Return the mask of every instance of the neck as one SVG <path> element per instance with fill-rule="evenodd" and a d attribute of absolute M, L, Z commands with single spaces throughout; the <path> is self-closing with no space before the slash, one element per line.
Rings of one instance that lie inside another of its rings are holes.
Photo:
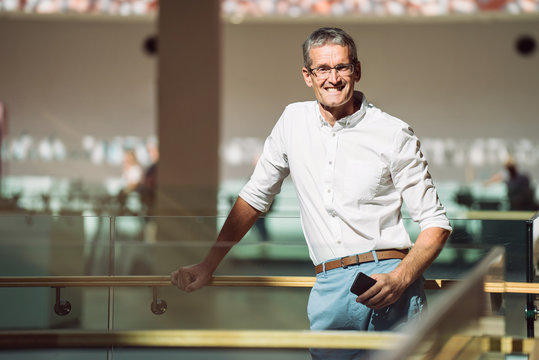
<path fill-rule="evenodd" d="M 329 107 L 320 103 L 319 102 L 320 111 L 323 117 L 328 123 L 330 126 L 334 126 L 337 121 L 347 116 L 351 115 L 360 109 L 361 104 L 361 100 L 354 97 L 352 97 L 349 102 L 339 107 Z"/>

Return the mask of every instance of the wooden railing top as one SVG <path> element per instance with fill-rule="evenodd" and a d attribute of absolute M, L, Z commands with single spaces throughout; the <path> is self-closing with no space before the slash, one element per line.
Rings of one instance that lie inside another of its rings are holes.
<path fill-rule="evenodd" d="M 108 348 L 112 347 L 133 348 L 205 348 L 300 349 L 318 348 L 341 349 L 393 350 L 398 344 L 407 339 L 408 335 L 396 332 L 332 331 L 286 330 L 282 331 L 254 330 L 134 330 L 112 331 L 56 330 L 20 330 L 16 331 L 0 331 L 0 349 L 79 348 Z M 525 339 L 509 337 L 462 335 L 457 334 L 450 337 L 436 359 L 449 359 L 448 354 L 461 353 L 471 346 L 473 353 L 490 352 L 531 354 L 537 347 L 539 339 Z"/>
<path fill-rule="evenodd" d="M 292 331 L 240 330 L 170 330 L 84 331 L 45 330 L 41 331 L 18 331 L 0 332 L 0 348 L 99 348 L 116 346 L 125 347 L 177 347 L 200 348 L 252 348 L 307 349 L 311 347 L 357 349 L 390 349 L 395 344 L 405 339 L 405 335 L 394 332 L 333 331 L 316 331 L 300 330 Z"/>

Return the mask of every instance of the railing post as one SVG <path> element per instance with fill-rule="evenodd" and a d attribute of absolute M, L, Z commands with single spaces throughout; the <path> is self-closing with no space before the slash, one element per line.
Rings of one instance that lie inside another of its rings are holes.
<path fill-rule="evenodd" d="M 526 271 L 526 283 L 533 283 L 535 278 L 534 248 L 533 229 L 534 221 L 539 217 L 539 213 L 536 213 L 531 219 L 526 222 L 526 260 L 527 264 Z M 538 311 L 534 303 L 535 294 L 527 294 L 525 314 L 527 325 L 527 338 L 534 338 L 534 329 Z"/>
<path fill-rule="evenodd" d="M 108 275 L 112 277 L 115 273 L 115 237 L 116 229 L 115 231 L 116 223 L 116 216 L 110 216 L 109 233 L 109 252 Z M 114 287 L 108 287 L 108 315 L 107 317 L 108 321 L 107 328 L 109 331 L 113 330 L 114 324 Z"/>

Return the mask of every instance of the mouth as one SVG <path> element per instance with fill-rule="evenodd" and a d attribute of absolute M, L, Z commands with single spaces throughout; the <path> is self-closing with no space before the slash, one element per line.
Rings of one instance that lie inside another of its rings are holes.
<path fill-rule="evenodd" d="M 345 85 L 342 85 L 340 86 L 326 87 L 325 90 L 330 93 L 336 93 L 342 91 L 344 89 Z"/>

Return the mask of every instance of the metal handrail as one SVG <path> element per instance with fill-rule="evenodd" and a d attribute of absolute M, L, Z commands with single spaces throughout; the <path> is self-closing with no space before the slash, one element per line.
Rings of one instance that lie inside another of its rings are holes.
<path fill-rule="evenodd" d="M 172 286 L 169 276 L 15 276 L 11 277 L 0 277 L 0 287 L 163 287 Z M 303 276 L 214 276 L 208 286 L 262 287 L 313 287 L 316 277 Z M 539 283 L 484 281 L 484 289 L 485 293 L 506 293 L 539 294 Z M 426 279 L 425 284 L 425 289 L 444 289 L 459 280 Z"/>

